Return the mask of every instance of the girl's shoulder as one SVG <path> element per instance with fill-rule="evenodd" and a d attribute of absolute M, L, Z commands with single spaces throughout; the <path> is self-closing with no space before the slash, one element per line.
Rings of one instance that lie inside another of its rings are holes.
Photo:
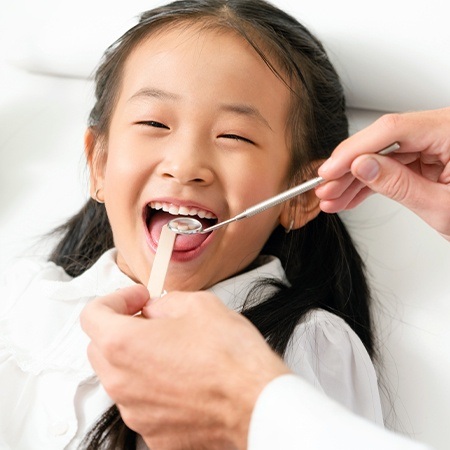
<path fill-rule="evenodd" d="M 285 355 L 285 361 L 292 370 L 328 395 L 358 414 L 376 422 L 382 424 L 383 422 L 375 368 L 368 353 L 359 337 L 343 319 L 332 313 L 321 309 L 316 309 L 309 312 L 301 323 L 296 327 Z"/>
<path fill-rule="evenodd" d="M 354 352 L 361 353 L 367 353 L 365 348 L 361 340 L 346 321 L 337 315 L 322 309 L 315 309 L 308 312 L 300 324 L 297 325 L 291 341 L 291 345 L 312 348 L 321 353 L 328 348 L 338 350 L 338 353 L 345 352 L 349 349 Z"/>
<path fill-rule="evenodd" d="M 9 266 L 1 272 L 1 280 L 2 284 L 8 283 L 17 280 L 18 278 L 26 282 L 31 280 L 37 276 L 41 276 L 50 277 L 50 279 L 70 278 L 65 272 L 63 268 L 43 257 L 23 257 L 13 260 Z"/>
<path fill-rule="evenodd" d="M 40 257 L 31 257 L 27 258 L 21 258 L 14 260 L 8 268 L 3 271 L 0 277 L 0 290 L 1 294 L 0 309 L 0 315 L 12 307 L 17 299 L 33 284 L 41 280 L 58 281 L 67 281 L 71 278 L 63 269 L 52 262 Z"/>
<path fill-rule="evenodd" d="M 306 328 L 318 328 L 322 329 L 324 327 L 328 329 L 332 329 L 338 332 L 347 332 L 354 333 L 351 328 L 345 320 L 335 314 L 330 312 L 323 309 L 318 308 L 310 311 L 306 314 L 305 319 L 299 326 Z"/>

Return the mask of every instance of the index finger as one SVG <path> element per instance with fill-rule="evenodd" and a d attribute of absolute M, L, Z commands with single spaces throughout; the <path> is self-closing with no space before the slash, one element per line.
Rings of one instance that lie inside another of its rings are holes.
<path fill-rule="evenodd" d="M 105 327 L 111 330 L 111 327 L 118 326 L 117 322 L 125 317 L 130 317 L 140 311 L 149 299 L 149 292 L 143 285 L 136 285 L 128 288 L 121 289 L 106 296 L 97 298 L 88 304 L 83 310 L 80 316 L 81 327 L 89 337 L 94 338 L 103 332 Z"/>
<path fill-rule="evenodd" d="M 424 129 L 420 125 L 423 120 L 424 112 L 420 113 L 394 114 L 386 114 L 367 127 L 354 134 L 339 144 L 330 157 L 318 170 L 319 175 L 328 180 L 339 178 L 350 171 L 352 162 L 360 155 L 372 153 L 377 153 L 397 142 L 401 144 L 401 152 L 421 151 L 417 133 L 423 133 Z"/>
<path fill-rule="evenodd" d="M 336 147 L 331 156 L 317 171 L 326 181 L 339 178 L 350 170 L 351 165 L 355 158 L 363 154 L 375 153 L 395 142 L 400 144 L 399 153 L 417 153 L 435 147 L 439 149 L 441 141 L 448 136 L 447 130 L 450 117 L 450 107 L 439 110 L 387 114 L 381 117 L 372 124 L 348 138 Z"/>

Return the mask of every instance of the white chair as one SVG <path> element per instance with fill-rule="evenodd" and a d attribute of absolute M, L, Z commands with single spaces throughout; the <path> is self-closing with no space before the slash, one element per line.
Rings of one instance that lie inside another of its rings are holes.
<path fill-rule="evenodd" d="M 162 2 L 134 0 L 114 4 L 105 0 L 80 0 L 69 5 L 56 0 L 40 1 L 16 0 L 0 6 L 0 151 L 0 270 L 19 254 L 45 250 L 34 246 L 35 239 L 68 217 L 84 202 L 88 194 L 83 162 L 83 134 L 92 100 L 91 81 L 87 80 L 106 46 L 131 25 L 136 14 Z M 365 257 L 377 301 L 376 310 L 384 367 L 382 371 L 391 398 L 385 404 L 387 425 L 442 450 L 450 447 L 450 344 L 450 289 L 448 279 L 450 267 L 450 245 L 413 214 L 396 204 L 381 197 L 373 197 L 357 209 L 342 214 Z M 380 0 L 369 4 L 355 0 L 331 0 L 313 1 L 279 0 L 274 2 L 296 16 L 322 39 L 342 77 L 347 93 L 352 133 L 368 124 L 385 112 L 438 108 L 450 105 L 450 33 L 446 0 L 410 1 Z"/>

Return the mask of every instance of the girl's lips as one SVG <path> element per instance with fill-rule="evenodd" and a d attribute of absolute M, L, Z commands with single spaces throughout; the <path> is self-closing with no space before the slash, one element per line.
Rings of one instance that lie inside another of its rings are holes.
<path fill-rule="evenodd" d="M 190 216 L 200 221 L 205 228 L 217 222 L 217 216 L 209 210 L 197 205 L 190 204 L 168 200 L 156 200 L 150 202 L 145 206 L 143 216 L 149 245 L 155 253 L 156 252 L 161 233 L 162 227 L 175 218 Z M 196 234 L 192 235 L 178 235 L 175 241 L 173 259 L 178 260 L 192 259 L 200 252 L 204 242 L 208 240 L 211 234 Z"/>

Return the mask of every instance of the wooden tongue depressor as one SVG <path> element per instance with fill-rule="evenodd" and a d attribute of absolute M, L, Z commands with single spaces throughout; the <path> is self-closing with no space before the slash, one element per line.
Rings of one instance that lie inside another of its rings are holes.
<path fill-rule="evenodd" d="M 151 272 L 148 283 L 147 288 L 150 293 L 151 298 L 160 298 L 163 292 L 164 284 L 175 241 L 177 234 L 169 228 L 167 224 L 163 226 Z"/>

